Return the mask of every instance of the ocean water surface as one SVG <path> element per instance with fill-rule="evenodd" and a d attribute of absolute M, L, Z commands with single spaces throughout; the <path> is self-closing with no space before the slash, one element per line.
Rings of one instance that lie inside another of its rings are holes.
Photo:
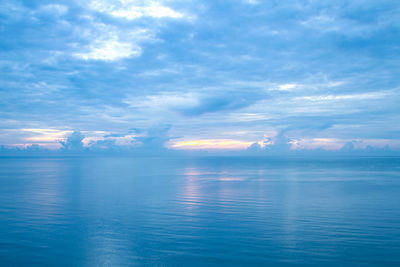
<path fill-rule="evenodd" d="M 73 157 L 47 158 L 1 157 L 0 162 L 0 266 L 296 266 L 400 266 L 400 158 L 301 159 L 287 159 L 222 157 L 185 158 Z"/>

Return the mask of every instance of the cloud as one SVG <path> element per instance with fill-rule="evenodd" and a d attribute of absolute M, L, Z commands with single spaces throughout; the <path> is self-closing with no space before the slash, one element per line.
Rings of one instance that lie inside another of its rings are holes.
<path fill-rule="evenodd" d="M 181 115 L 188 116 L 197 116 L 208 113 L 236 110 L 246 107 L 260 100 L 261 95 L 250 91 L 248 92 L 240 92 L 232 90 L 228 90 L 222 93 L 216 92 L 209 88 L 204 88 L 198 91 L 180 92 L 168 92 L 155 95 L 151 95 L 143 97 L 135 97 L 125 100 L 125 103 L 134 108 L 141 110 L 149 109 L 153 112 L 176 112 Z"/>
<path fill-rule="evenodd" d="M 131 20 L 143 17 L 164 18 L 171 18 L 176 19 L 183 18 L 185 15 L 168 7 L 163 5 L 161 1 L 147 1 L 129 0 L 121 1 L 123 0 L 109 1 L 99 0 L 95 0 L 90 2 L 89 7 L 97 11 L 108 14 L 115 17 L 124 18 L 128 20 Z"/>
<path fill-rule="evenodd" d="M 305 96 L 299 97 L 299 99 L 312 101 L 316 101 L 345 100 L 356 100 L 371 99 L 375 99 L 384 98 L 391 94 L 389 93 L 391 92 L 375 92 L 371 93 L 354 94 L 340 95 L 327 95 L 309 96 Z"/>
<path fill-rule="evenodd" d="M 398 51 L 400 4 L 395 1 L 356 1 L 352 3 L 319 1 L 305 3 L 301 1 L 257 1 L 234 1 L 225 5 L 217 1 L 180 0 L 162 1 L 63 1 L 56 4 L 5 0 L 0 2 L 0 73 L 0 145 L 22 148 L 34 144 L 56 150 L 62 145 L 56 141 L 78 128 L 85 137 L 82 141 L 85 149 L 96 144 L 103 149 L 125 147 L 129 150 L 141 145 L 159 147 L 174 141 L 213 140 L 233 140 L 265 146 L 268 141 L 296 146 L 301 150 L 338 147 L 353 140 L 376 147 L 386 144 L 394 147 L 400 135 L 399 119 L 400 79 L 398 72 L 400 59 Z M 169 125 L 167 131 L 160 129 L 151 133 L 152 125 Z M 130 130 L 133 126 L 140 131 Z"/>
<path fill-rule="evenodd" d="M 137 142 L 137 150 L 143 153 L 161 153 L 165 151 L 166 147 L 165 145 L 170 139 L 168 132 L 172 126 L 163 124 L 153 126 L 145 131 L 145 134 L 141 136 L 135 137 L 135 141 Z"/>
<path fill-rule="evenodd" d="M 75 150 L 83 150 L 87 153 L 98 152 L 106 153 L 113 152 L 119 152 L 142 155 L 153 155 L 167 153 L 167 143 L 170 139 L 168 132 L 171 126 L 164 124 L 160 124 L 144 129 L 138 129 L 130 130 L 129 133 L 121 134 L 106 134 L 97 138 L 92 138 L 88 137 L 84 139 L 89 139 L 86 146 L 83 148 L 83 140 L 84 136 L 78 132 L 74 132 L 75 136 L 69 136 L 66 142 L 63 142 L 63 147 L 68 149 L 71 145 L 68 145 L 69 143 L 74 144 Z"/>
<path fill-rule="evenodd" d="M 190 116 L 199 115 L 206 113 L 223 111 L 236 110 L 243 108 L 250 105 L 259 100 L 256 95 L 237 92 L 229 92 L 229 91 L 221 95 L 215 94 L 217 95 L 204 96 L 199 99 L 198 103 L 192 106 L 188 107 L 178 107 L 176 110 L 182 114 Z"/>
<path fill-rule="evenodd" d="M 295 85 L 297 84 L 291 83 L 287 84 L 283 84 L 278 86 L 279 90 L 285 91 L 289 91 L 297 86 Z"/>
<path fill-rule="evenodd" d="M 75 53 L 74 55 L 80 58 L 87 60 L 93 59 L 94 60 L 100 60 L 111 61 L 133 56 L 138 56 L 141 52 L 141 47 L 135 46 L 130 43 L 119 42 L 118 39 L 111 39 L 109 40 L 97 40 L 89 45 L 89 52 L 83 53 Z"/>
<path fill-rule="evenodd" d="M 61 140 L 59 141 L 62 146 L 62 150 L 69 151 L 79 151 L 83 150 L 83 142 L 82 142 L 85 137 L 82 133 L 78 131 L 74 131 L 74 132 L 67 136 L 68 137 L 64 140 Z"/>
<path fill-rule="evenodd" d="M 89 44 L 85 46 L 84 51 L 76 52 L 75 51 L 74 56 L 85 60 L 96 60 L 113 61 L 125 58 L 136 57 L 141 54 L 142 50 L 139 43 L 151 38 L 146 29 L 141 29 L 125 31 L 122 31 L 113 26 L 108 25 L 101 23 L 92 23 L 92 29 L 86 33 L 88 39 L 91 39 Z"/>

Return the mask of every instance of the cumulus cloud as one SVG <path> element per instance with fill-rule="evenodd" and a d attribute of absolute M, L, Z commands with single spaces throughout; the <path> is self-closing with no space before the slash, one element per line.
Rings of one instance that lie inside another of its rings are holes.
<path fill-rule="evenodd" d="M 79 131 L 75 131 L 68 135 L 67 135 L 65 139 L 59 141 L 62 146 L 59 152 L 66 152 L 99 153 L 110 153 L 117 152 L 144 155 L 153 155 L 165 153 L 167 149 L 166 143 L 170 140 L 168 133 L 170 125 L 161 124 L 159 125 L 155 125 L 149 128 L 139 129 L 131 128 L 128 133 L 114 134 L 105 134 L 96 138 L 86 137 Z M 90 141 L 85 142 L 86 138 Z"/>
<path fill-rule="evenodd" d="M 65 140 L 61 140 L 59 141 L 62 146 L 62 150 L 71 151 L 81 151 L 83 148 L 83 142 L 82 142 L 85 137 L 84 136 L 81 132 L 77 131 L 74 131 L 74 132 L 67 136 Z"/>
<path fill-rule="evenodd" d="M 145 134 L 141 134 L 140 136 L 134 137 L 137 145 L 137 149 L 143 153 L 158 153 L 166 151 L 166 144 L 170 139 L 167 132 L 171 129 L 171 125 L 159 124 L 161 125 L 155 125 L 150 128 L 145 130 Z"/>

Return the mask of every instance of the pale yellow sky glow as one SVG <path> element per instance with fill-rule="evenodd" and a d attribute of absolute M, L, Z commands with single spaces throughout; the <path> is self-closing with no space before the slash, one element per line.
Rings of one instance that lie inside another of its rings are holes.
<path fill-rule="evenodd" d="M 237 140 L 229 139 L 201 139 L 203 140 L 198 140 L 180 141 L 174 142 L 171 146 L 171 148 L 178 149 L 245 149 L 249 147 L 253 142 Z"/>
<path fill-rule="evenodd" d="M 33 134 L 38 134 L 24 138 L 27 142 L 36 143 L 43 143 L 56 142 L 56 141 L 61 139 L 66 135 L 72 132 L 73 131 L 67 131 L 51 129 L 23 128 L 25 129 L 21 129 L 21 131 L 26 132 Z"/>

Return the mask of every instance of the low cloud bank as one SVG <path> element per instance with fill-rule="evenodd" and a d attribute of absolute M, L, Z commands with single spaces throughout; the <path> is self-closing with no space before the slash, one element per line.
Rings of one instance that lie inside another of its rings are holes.
<path fill-rule="evenodd" d="M 142 129 L 132 128 L 125 134 L 107 134 L 96 140 L 85 139 L 85 135 L 79 131 L 75 131 L 68 135 L 63 139 L 58 141 L 61 146 L 58 150 L 51 150 L 37 144 L 32 144 L 25 147 L 11 147 L 0 146 L 0 155 L 23 155 L 51 156 L 74 155 L 86 155 L 111 156 L 118 155 L 141 156 L 198 156 L 207 155 L 240 156 L 264 156 L 268 157 L 303 156 L 400 156 L 400 150 L 391 148 L 389 145 L 382 147 L 375 147 L 370 145 L 360 146 L 360 141 L 351 141 L 344 144 L 340 149 L 334 150 L 328 150 L 320 147 L 316 148 L 295 148 L 293 140 L 288 139 L 285 135 L 286 131 L 282 131 L 279 135 L 274 138 L 267 138 L 260 142 L 256 142 L 252 144 L 245 150 L 196 150 L 181 150 L 167 149 L 166 144 L 172 139 L 167 135 L 171 125 L 158 125 L 147 129 Z"/>
<path fill-rule="evenodd" d="M 396 149 L 392 149 L 388 144 L 383 147 L 376 147 L 369 145 L 364 147 L 360 147 L 356 146 L 360 141 L 354 141 L 346 142 L 340 149 L 334 150 L 328 150 L 320 147 L 312 149 L 292 149 L 291 141 L 279 139 L 279 140 L 272 144 L 265 145 L 258 143 L 254 143 L 246 150 L 245 154 L 249 155 L 270 156 L 400 156 L 400 151 Z"/>

